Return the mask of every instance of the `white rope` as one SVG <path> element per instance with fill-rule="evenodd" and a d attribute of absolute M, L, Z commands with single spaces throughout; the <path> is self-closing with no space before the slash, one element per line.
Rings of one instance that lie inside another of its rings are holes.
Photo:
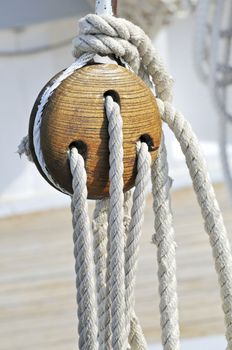
<path fill-rule="evenodd" d="M 123 219 L 124 215 L 123 206 L 124 202 L 123 187 L 123 146 L 122 123 L 122 118 L 120 114 L 120 109 L 118 104 L 114 102 L 111 96 L 107 96 L 105 103 L 106 113 L 108 120 L 109 144 L 109 156 L 110 168 L 109 173 L 110 185 L 109 194 L 110 192 L 109 206 L 109 251 L 110 259 L 109 264 L 110 274 L 109 289 L 110 293 L 111 315 L 112 349 L 123 350 L 127 348 L 127 343 L 125 331 L 125 280 L 124 259 L 125 237 Z"/>
<path fill-rule="evenodd" d="M 98 202 L 94 216 L 94 256 L 96 265 L 97 291 L 97 307 L 94 296 L 93 258 L 87 213 L 87 203 L 86 174 L 83 160 L 74 148 L 71 152 L 71 164 L 74 192 L 72 203 L 77 278 L 79 330 L 80 338 L 79 343 L 81 349 L 95 349 L 98 345 L 98 338 L 102 349 L 125 350 L 129 345 L 134 349 L 146 349 L 146 343 L 134 311 L 134 297 L 135 269 L 137 261 L 139 236 L 140 238 L 143 212 L 145 187 L 149 170 L 149 158 L 147 146 L 142 143 L 137 149 L 138 161 L 138 171 L 130 219 L 129 210 L 130 195 L 123 196 L 123 148 L 122 121 L 119 105 L 108 95 L 105 101 L 106 114 L 108 119 L 110 162 L 110 202 Z M 221 214 L 208 176 L 206 167 L 196 138 L 186 120 L 170 105 L 172 81 L 154 50 L 150 41 L 141 29 L 124 20 L 106 16 L 88 15 L 80 23 L 80 36 L 74 41 L 75 47 L 74 53 L 78 59 L 84 54 L 115 55 L 124 60 L 136 71 L 151 77 L 155 85 L 158 105 L 162 118 L 173 131 L 180 144 L 186 160 L 205 223 L 205 228 L 209 235 L 220 285 L 225 316 L 228 350 L 232 350 L 232 256 Z M 171 211 L 169 201 L 170 180 L 168 176 L 168 170 L 165 147 L 162 143 L 159 156 L 152 168 L 153 195 L 155 218 L 155 234 L 153 239 L 157 246 L 162 338 L 164 350 L 179 350 L 179 332 L 176 285 L 176 274 L 175 245 Z M 130 334 L 128 324 L 130 320 Z"/>
<path fill-rule="evenodd" d="M 159 282 L 160 306 L 160 310 L 162 334 L 162 342 L 164 350 L 178 350 L 180 346 L 179 339 L 178 309 L 176 273 L 176 245 L 175 241 L 172 216 L 169 199 L 169 193 L 172 182 L 168 175 L 168 167 L 166 149 L 163 139 L 159 151 L 159 156 L 152 166 L 152 182 L 153 204 L 153 208 L 155 216 L 155 233 L 153 237 L 153 241 L 157 247 L 158 274 Z"/>
<path fill-rule="evenodd" d="M 127 332 L 128 337 L 130 330 L 130 321 L 132 317 L 134 310 L 135 303 L 134 298 L 135 276 L 137 265 L 139 249 L 139 243 L 141 235 L 144 216 L 145 201 L 146 195 L 144 189 L 146 189 L 150 179 L 151 157 L 146 143 L 140 143 L 140 141 L 137 145 L 138 162 L 137 163 L 137 175 L 135 185 L 135 190 L 133 194 L 133 205 L 131 211 L 131 218 L 126 239 L 125 267 L 126 287 L 125 298 L 126 296 L 126 310 L 127 316 L 126 320 Z"/>
<path fill-rule="evenodd" d="M 72 205 L 71 205 L 73 217 L 73 226 L 74 254 L 76 261 L 75 267 L 76 275 L 77 298 L 78 310 L 78 317 L 79 323 L 78 327 L 79 337 L 79 348 L 85 350 L 94 349 L 92 350 L 98 349 L 97 340 L 97 326 L 96 305 L 95 296 L 93 259 L 91 245 L 92 247 L 88 214 L 87 197 L 87 187 L 86 185 L 87 177 L 84 165 L 83 157 L 79 154 L 77 148 L 72 148 L 70 152 L 70 167 L 73 178 L 72 184 L 73 188 Z"/>
<path fill-rule="evenodd" d="M 221 290 L 222 304 L 225 317 L 226 331 L 226 336 L 229 350 L 232 350 L 232 259 L 230 243 L 229 242 L 221 213 L 209 177 L 204 158 L 201 152 L 199 143 L 189 124 L 180 113 L 175 110 L 168 102 L 164 103 L 160 100 L 157 100 L 162 118 L 168 125 L 175 135 L 180 144 L 182 150 L 185 156 L 190 175 L 191 176 L 194 188 L 201 210 L 205 225 L 205 229 L 209 236 L 210 242 L 212 249 L 216 269 Z"/>
<path fill-rule="evenodd" d="M 127 233 L 125 272 L 123 263 L 122 268 L 123 274 L 126 273 L 125 279 L 127 288 L 126 295 L 122 293 L 121 298 L 126 299 L 126 311 L 123 309 L 123 316 L 127 314 L 127 319 L 125 331 L 127 330 L 126 340 L 130 334 L 129 340 L 140 349 L 147 349 L 145 339 L 142 335 L 142 331 L 133 310 L 134 306 L 134 289 L 135 273 L 138 251 L 138 247 L 141 230 L 141 226 L 143 219 L 143 213 L 145 202 L 145 191 L 150 175 L 150 164 L 151 160 L 147 145 L 144 143 L 137 145 L 138 161 L 138 173 L 136 179 L 136 185 L 133 197 L 133 205 L 131 211 L 132 220 L 130 217 L 130 203 L 131 193 L 125 194 L 124 205 L 125 214 L 123 222 Z M 110 336 L 115 333 L 113 326 L 114 322 L 113 311 L 106 313 L 107 323 L 104 322 L 104 308 L 111 303 L 106 303 L 106 267 L 107 246 L 106 241 L 106 231 L 107 227 L 106 222 L 109 209 L 109 204 L 107 200 L 97 201 L 97 206 L 95 210 L 93 226 L 96 238 L 95 257 L 98 296 L 100 299 L 98 304 L 99 318 L 98 316 L 99 328 L 99 340 L 100 348 L 107 348 L 107 342 L 109 345 Z M 106 110 L 109 121 L 110 149 L 111 149 L 113 163 L 111 163 L 112 173 L 116 184 L 118 183 L 117 174 L 115 177 L 115 170 L 117 159 L 115 161 L 115 155 L 112 147 L 117 151 L 119 146 L 115 140 L 116 136 L 122 128 L 122 123 L 120 115 L 119 106 L 115 103 L 111 97 L 106 97 Z M 109 245 L 108 252 L 110 257 L 109 264 L 111 265 L 113 261 L 111 251 L 111 247 L 118 247 L 118 242 L 114 243 L 115 237 Z M 113 215 L 114 226 L 109 227 L 117 226 L 122 222 L 118 215 L 118 209 L 116 209 L 117 217 L 120 221 L 116 223 Z M 113 271 L 118 272 L 115 268 L 118 263 L 118 257 L 114 263 Z M 112 329 L 111 333 L 108 329 L 110 325 L 110 317 L 112 317 L 111 325 Z M 113 273 L 112 268 L 107 275 L 111 278 Z M 121 238 L 123 251 L 125 247 L 124 239 Z M 114 344 L 112 338 L 112 349 L 119 347 Z M 122 204 L 123 196 L 120 201 L 117 205 Z M 120 286 L 120 292 L 123 281 L 121 279 Z M 120 237 L 117 230 L 117 239 L 120 239 Z M 123 162 L 119 161 L 120 167 Z M 122 133 L 121 135 L 121 145 L 122 143 Z M 122 180 L 122 170 L 120 177 Z M 119 306 L 123 306 L 122 301 Z M 104 333 L 104 328 L 106 326 Z"/>
<path fill-rule="evenodd" d="M 105 342 L 105 319 L 106 297 L 106 282 L 107 260 L 107 245 L 108 237 L 107 239 L 108 222 L 109 200 L 107 199 L 96 201 L 96 206 L 94 211 L 94 215 L 92 223 L 94 250 L 95 276 L 96 275 L 97 301 L 98 325 L 98 330 L 99 348 L 104 350 Z"/>
<path fill-rule="evenodd" d="M 174 20 L 180 18 L 187 17 L 191 13 L 195 6 L 198 0 L 134 0 L 123 0 L 119 2 L 119 6 L 118 13 L 119 17 L 125 18 L 140 26 L 144 31 L 153 37 L 157 34 L 160 29 L 170 23 Z M 97 0 L 97 2 L 107 3 L 112 0 Z M 87 0 L 92 6 L 93 0 Z M 104 14 L 101 12 L 97 12 L 97 14 Z"/>
<path fill-rule="evenodd" d="M 147 350 L 147 344 L 141 326 L 137 317 L 133 309 L 130 320 L 128 315 L 129 313 L 127 305 L 129 304 L 126 296 L 126 312 L 127 318 L 126 323 L 129 322 L 126 325 L 126 327 L 130 326 L 129 331 L 130 329 L 128 340 L 131 349 L 136 350 Z M 128 241 L 128 235 L 131 218 L 132 202 L 132 190 L 124 193 L 124 223 L 126 235 L 126 241 Z M 141 145 L 137 144 L 138 160 L 138 164 L 144 161 L 139 159 L 143 154 L 140 150 L 140 146 Z M 127 249 L 126 247 L 125 254 L 126 254 L 125 259 L 125 265 L 127 264 L 126 260 L 130 260 Z M 134 290 L 130 287 L 131 295 L 131 300 L 134 300 Z M 144 159 L 149 159 L 150 157 L 148 151 Z M 137 178 L 141 178 L 138 168 Z M 128 278 L 126 273 L 126 286 L 128 283 Z M 141 166 L 140 168 L 141 171 L 144 172 Z M 139 246 L 139 241 L 137 238 L 137 243 Z M 129 268 L 125 266 L 125 271 Z M 146 188 L 144 188 L 144 193 L 146 192 Z M 138 233 L 138 236 L 141 236 L 141 233 Z M 146 162 L 144 162 L 144 163 L 146 167 Z M 127 335 L 128 333 L 128 327 L 127 329 Z M 135 261 L 136 265 L 138 263 Z M 134 268 L 134 273 L 136 272 Z M 128 293 L 126 290 L 126 295 Z M 133 250 L 132 253 L 133 255 Z"/>
<path fill-rule="evenodd" d="M 171 100 L 172 79 L 167 73 L 161 60 L 152 45 L 150 40 L 140 28 L 130 22 L 123 19 L 109 16 L 88 15 L 79 21 L 80 30 L 80 35 L 73 40 L 74 48 L 73 53 L 76 58 L 80 57 L 85 53 L 100 54 L 104 56 L 112 54 L 126 61 L 137 74 L 141 67 L 150 74 L 155 84 L 157 95 L 163 100 Z"/>
<path fill-rule="evenodd" d="M 150 39 L 145 35 L 141 29 L 127 21 L 105 16 L 100 17 L 100 18 L 93 15 L 89 15 L 80 21 L 80 29 L 81 35 L 74 42 L 74 54 L 77 58 L 85 52 L 90 52 L 94 53 L 99 52 L 104 55 L 109 54 L 113 54 L 122 58 L 137 72 L 147 73 L 151 75 L 154 82 L 157 94 L 164 100 L 171 100 L 171 94 L 172 80 L 168 75 L 161 61 L 152 46 Z M 173 316 L 171 307 L 167 311 L 171 313 L 166 316 L 171 320 L 175 320 L 177 324 L 179 320 Z M 167 328 L 163 322 L 162 332 L 163 334 L 162 338 L 167 340 L 168 336 L 166 334 Z M 173 329 L 178 329 L 178 324 L 173 325 Z M 167 273 L 167 280 L 169 276 Z"/>
<path fill-rule="evenodd" d="M 139 323 L 139 321 L 135 313 L 133 313 L 130 324 L 129 345 L 130 344 L 132 350 L 146 350 L 148 349 L 147 345 L 146 340 L 141 327 Z"/>

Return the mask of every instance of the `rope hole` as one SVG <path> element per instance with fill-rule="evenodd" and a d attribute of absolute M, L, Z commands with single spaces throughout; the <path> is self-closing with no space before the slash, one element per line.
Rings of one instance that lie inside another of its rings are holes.
<path fill-rule="evenodd" d="M 113 90 L 107 90 L 104 94 L 104 98 L 108 97 L 106 96 L 111 96 L 114 101 L 115 102 L 121 107 L 120 95 L 119 95 L 117 91 Z"/>
<path fill-rule="evenodd" d="M 81 140 L 76 140 L 78 141 L 73 141 L 69 146 L 69 150 L 67 151 L 69 151 L 73 148 L 75 147 L 78 151 L 81 156 L 83 157 L 84 161 L 86 161 L 88 148 L 86 144 L 86 143 Z"/>
<path fill-rule="evenodd" d="M 149 134 L 144 134 L 140 136 L 139 141 L 146 143 L 148 147 L 149 152 L 152 152 L 157 150 L 159 148 L 157 147 L 156 147 L 153 140 Z"/>

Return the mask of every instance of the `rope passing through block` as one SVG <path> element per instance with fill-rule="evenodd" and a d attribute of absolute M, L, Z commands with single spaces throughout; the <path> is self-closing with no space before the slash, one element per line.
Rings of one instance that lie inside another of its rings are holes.
<path fill-rule="evenodd" d="M 140 78 L 124 67 L 114 64 L 91 64 L 75 70 L 62 81 L 64 73 L 60 73 L 55 77 L 43 88 L 36 101 L 31 115 L 29 131 L 29 142 L 32 156 L 39 171 L 48 181 L 60 189 L 69 194 L 73 193 L 71 175 L 68 158 L 68 153 L 71 146 L 75 145 L 84 158 L 87 174 L 88 199 L 99 199 L 109 195 L 109 161 L 107 120 L 105 112 L 104 101 L 105 97 L 111 95 L 120 105 L 121 112 L 123 116 L 123 146 L 125 151 L 123 176 L 125 192 L 134 186 L 136 171 L 136 144 L 140 139 L 148 142 L 153 160 L 156 158 L 161 138 L 161 121 L 157 105 L 152 92 Z M 48 91 L 52 91 L 51 95 L 48 100 L 45 97 Z M 58 86 L 53 91 L 53 85 Z"/>
<path fill-rule="evenodd" d="M 41 93 L 33 109 L 28 138 L 24 138 L 19 148 L 19 152 L 32 156 L 40 171 L 56 187 L 64 191 L 63 175 L 59 177 L 53 172 L 52 163 L 59 162 L 58 170 L 61 174 L 70 171 L 68 179 L 72 181 L 72 186 L 65 187 L 65 191 L 71 193 L 73 218 L 74 244 L 78 313 L 79 349 L 146 350 L 147 346 L 139 321 L 134 311 L 135 303 L 134 290 L 139 247 L 144 211 L 147 185 L 150 178 L 152 182 L 154 221 L 155 232 L 152 239 L 157 248 L 160 306 L 160 321 L 162 332 L 163 350 L 180 350 L 176 272 L 176 247 L 170 199 L 171 180 L 168 175 L 167 153 L 163 136 L 160 143 L 160 117 L 170 127 L 181 146 L 192 180 L 211 246 L 221 291 L 222 307 L 225 317 L 227 350 L 232 350 L 232 253 L 223 220 L 207 171 L 198 141 L 188 122 L 171 104 L 171 92 L 172 82 L 149 39 L 141 29 L 126 20 L 109 16 L 88 15 L 80 21 L 80 34 L 74 41 L 75 63 L 53 79 Z M 87 203 L 88 191 L 94 181 L 99 182 L 102 193 L 93 192 L 95 198 L 105 197 L 96 201 L 91 233 Z M 88 163 L 91 151 L 95 152 L 93 159 L 100 157 L 99 150 L 103 152 L 107 164 L 104 173 L 90 172 Z M 126 67 L 107 65 L 91 65 L 97 54 L 103 56 L 111 55 Z M 89 143 L 89 130 L 96 129 L 92 122 L 94 115 L 98 131 L 93 138 L 98 152 Z M 128 66 L 146 82 L 147 87 L 128 70 Z M 132 170 L 128 179 L 133 179 L 134 183 L 126 178 L 127 166 Z M 160 144 L 157 156 L 154 149 Z M 126 191 L 134 184 L 134 190 Z M 83 144 L 88 147 L 83 150 Z"/>

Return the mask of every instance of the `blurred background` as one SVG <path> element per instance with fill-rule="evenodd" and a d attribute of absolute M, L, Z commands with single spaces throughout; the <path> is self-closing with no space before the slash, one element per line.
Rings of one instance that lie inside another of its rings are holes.
<path fill-rule="evenodd" d="M 94 2 L 86 0 L 19 0 L 0 1 L 0 157 L 1 161 L 0 196 L 0 350 L 24 349 L 62 350 L 76 346 L 76 315 L 71 218 L 69 211 L 70 199 L 52 188 L 41 177 L 33 164 L 18 156 L 17 148 L 23 136 L 27 134 L 30 112 L 40 90 L 51 77 L 72 63 L 72 40 L 78 33 L 78 19 L 85 14 L 94 12 Z M 231 54 L 232 22 L 232 0 L 118 0 L 119 15 L 128 18 L 145 29 L 152 39 L 175 82 L 173 103 L 188 119 L 200 141 L 223 213 L 228 231 L 231 237 L 232 182 L 230 172 L 232 149 L 231 125 L 232 67 Z M 207 237 L 204 232 L 200 212 L 197 206 L 183 156 L 177 143 L 169 131 L 164 127 L 169 158 L 170 174 L 173 179 L 173 208 L 178 247 L 177 251 L 181 333 L 183 338 L 182 349 L 225 349 L 223 333 L 223 317 L 220 307 L 220 297 Z M 158 307 L 158 291 L 156 275 L 156 251 L 151 242 L 153 231 L 152 199 L 148 196 L 136 291 L 136 307 L 146 336 L 153 349 L 161 350 Z"/>

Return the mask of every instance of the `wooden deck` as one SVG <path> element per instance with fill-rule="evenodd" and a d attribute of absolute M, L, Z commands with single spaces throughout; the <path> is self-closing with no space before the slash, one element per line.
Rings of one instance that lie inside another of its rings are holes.
<path fill-rule="evenodd" d="M 0 220 L 0 350 L 61 350 L 74 349 L 76 342 L 76 310 L 73 265 L 71 216 L 68 209 L 63 209 L 9 218 Z M 174 192 L 172 203 L 174 211 L 176 233 L 178 246 L 177 250 L 181 335 L 186 338 L 191 337 L 220 334 L 224 332 L 218 287 L 207 236 L 204 232 L 201 216 L 193 194 L 190 188 Z M 156 248 L 151 243 L 151 236 L 153 232 L 152 200 L 148 198 L 141 246 L 136 293 L 136 307 L 147 339 L 151 342 L 160 340 L 156 270 Z M 216 189 L 230 237 L 232 237 L 232 223 L 231 206 L 226 189 L 221 185 L 217 185 Z"/>

